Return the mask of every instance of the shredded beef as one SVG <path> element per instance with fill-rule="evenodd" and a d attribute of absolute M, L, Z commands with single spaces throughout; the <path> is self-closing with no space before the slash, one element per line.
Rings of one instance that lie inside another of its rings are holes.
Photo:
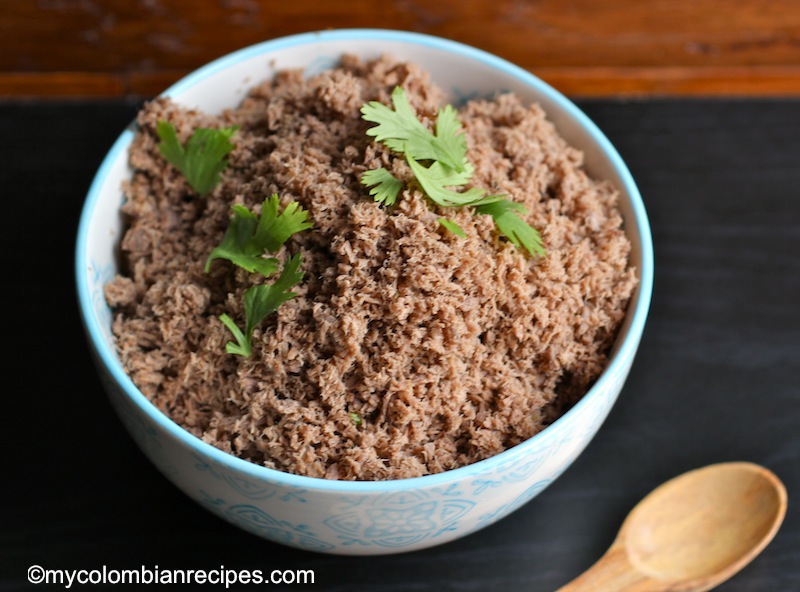
<path fill-rule="evenodd" d="M 431 126 L 445 96 L 419 67 L 386 57 L 368 62 L 346 55 L 337 68 L 305 80 L 300 71 L 286 71 L 252 89 L 239 107 L 212 116 L 160 97 L 142 106 L 130 154 L 133 176 L 125 186 L 127 229 L 121 244 L 121 273 L 106 286 L 106 297 L 115 314 L 113 330 L 124 367 L 138 387 L 170 418 L 208 443 L 250 461 L 287 472 L 331 479 L 386 480 L 438 473 L 490 457 L 535 435 L 580 398 L 601 373 L 636 282 L 614 186 L 586 176 L 580 151 L 566 144 L 538 105 L 524 105 L 512 93 L 468 102 L 459 109 L 475 171 L 470 183 L 526 205 L 529 223 L 541 232 L 547 256 L 533 258 L 500 237 L 490 217 L 464 209 L 439 210 L 410 182 L 392 208 L 375 203 L 359 180 L 363 171 L 385 166 L 406 182 L 412 178 L 407 165 L 365 134 L 371 124 L 360 119 L 360 106 L 374 99 L 389 105 L 392 88 L 400 84 L 426 125 Z M 309 211 L 314 228 L 295 235 L 277 255 L 280 260 L 301 252 L 305 277 L 294 290 L 298 293 L 255 329 L 251 359 L 226 353 L 225 345 L 233 336 L 218 318 L 224 313 L 244 325 L 243 291 L 265 279 L 219 259 L 203 271 L 209 252 L 220 243 L 236 203 L 258 212 L 264 199 L 277 192 L 284 207 L 292 199 Z M 158 151 L 157 121 L 171 121 L 183 143 L 197 127 L 239 126 L 222 182 L 206 197 L 198 197 Z M 444 215 L 457 223 L 467 235 L 465 239 L 445 230 L 437 220 Z"/>

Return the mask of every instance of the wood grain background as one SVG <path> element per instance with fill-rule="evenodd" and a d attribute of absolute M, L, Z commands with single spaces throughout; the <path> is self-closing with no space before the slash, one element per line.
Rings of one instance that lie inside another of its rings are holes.
<path fill-rule="evenodd" d="M 407 30 L 446 37 L 495 53 L 537 74 L 563 92 L 575 96 L 800 96 L 800 0 L 281 0 L 0 0 L 0 98 L 147 97 L 158 93 L 185 74 L 210 60 L 247 45 L 288 34 L 331 28 L 372 27 Z"/>

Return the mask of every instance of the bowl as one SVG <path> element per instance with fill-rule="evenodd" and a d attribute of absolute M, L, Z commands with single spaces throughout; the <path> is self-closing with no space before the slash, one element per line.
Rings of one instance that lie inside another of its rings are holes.
<path fill-rule="evenodd" d="M 191 73 L 163 93 L 179 103 L 214 113 L 239 103 L 248 87 L 284 68 L 302 68 L 310 75 L 334 66 L 344 51 L 369 59 L 387 53 L 419 64 L 454 99 L 505 90 L 518 93 L 526 102 L 538 101 L 566 141 L 584 152 L 588 173 L 610 180 L 620 191 L 625 230 L 633 245 L 631 258 L 640 280 L 606 368 L 587 394 L 559 419 L 530 439 L 487 460 L 439 474 L 391 481 L 336 481 L 288 474 L 239 459 L 201 441 L 165 416 L 138 390 L 120 365 L 111 332 L 112 315 L 103 297 L 103 285 L 117 273 L 117 246 L 123 230 L 120 208 L 123 198 L 121 184 L 130 174 L 126 153 L 135 133 L 132 127 L 123 131 L 103 161 L 89 189 L 79 224 L 76 251 L 76 278 L 80 312 L 99 375 L 116 412 L 142 451 L 167 478 L 194 500 L 223 519 L 265 539 L 298 548 L 332 554 L 373 555 L 419 550 L 463 537 L 506 517 L 548 487 L 582 452 L 598 430 L 621 392 L 638 347 L 649 308 L 653 279 L 653 258 L 649 223 L 638 189 L 620 155 L 593 122 L 567 98 L 527 71 L 486 52 L 449 40 L 421 34 L 390 30 L 360 29 L 312 32 L 275 39 L 236 51 Z"/>

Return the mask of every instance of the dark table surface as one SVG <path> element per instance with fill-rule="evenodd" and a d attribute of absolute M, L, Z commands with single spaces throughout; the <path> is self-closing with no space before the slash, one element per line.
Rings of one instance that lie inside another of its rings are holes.
<path fill-rule="evenodd" d="M 82 201 L 101 158 L 140 105 L 133 102 L 0 103 L 0 194 L 8 208 L 0 220 L 0 260 L 4 274 L 2 332 L 7 340 L 3 361 L 0 574 L 0 590 L 47 589 L 27 583 L 27 569 L 36 564 L 48 569 L 129 569 L 144 566 L 180 569 L 314 569 L 315 584 L 293 589 L 403 591 L 553 591 L 580 573 L 604 552 L 629 509 L 658 484 L 684 471 L 720 461 L 743 460 L 764 464 L 782 478 L 790 494 L 787 518 L 771 545 L 751 564 L 718 589 L 730 592 L 800 590 L 800 275 L 800 100 L 656 100 L 652 101 L 584 101 L 578 102 L 618 148 L 640 186 L 652 222 L 656 265 L 654 296 L 647 327 L 630 378 L 604 426 L 571 468 L 537 498 L 505 520 L 464 539 L 421 552 L 369 558 L 331 556 L 299 551 L 263 541 L 216 518 L 184 496 L 146 461 L 115 416 L 96 377 L 79 320 L 73 282 L 73 248 Z M 105 589 L 74 585 L 72 589 Z"/>

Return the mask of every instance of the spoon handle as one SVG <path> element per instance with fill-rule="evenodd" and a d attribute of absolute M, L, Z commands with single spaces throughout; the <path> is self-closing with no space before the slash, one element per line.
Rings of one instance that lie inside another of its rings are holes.
<path fill-rule="evenodd" d="M 659 592 L 666 589 L 651 578 L 639 572 L 632 566 L 622 545 L 615 544 L 593 565 L 581 575 L 561 588 L 556 592 Z"/>

